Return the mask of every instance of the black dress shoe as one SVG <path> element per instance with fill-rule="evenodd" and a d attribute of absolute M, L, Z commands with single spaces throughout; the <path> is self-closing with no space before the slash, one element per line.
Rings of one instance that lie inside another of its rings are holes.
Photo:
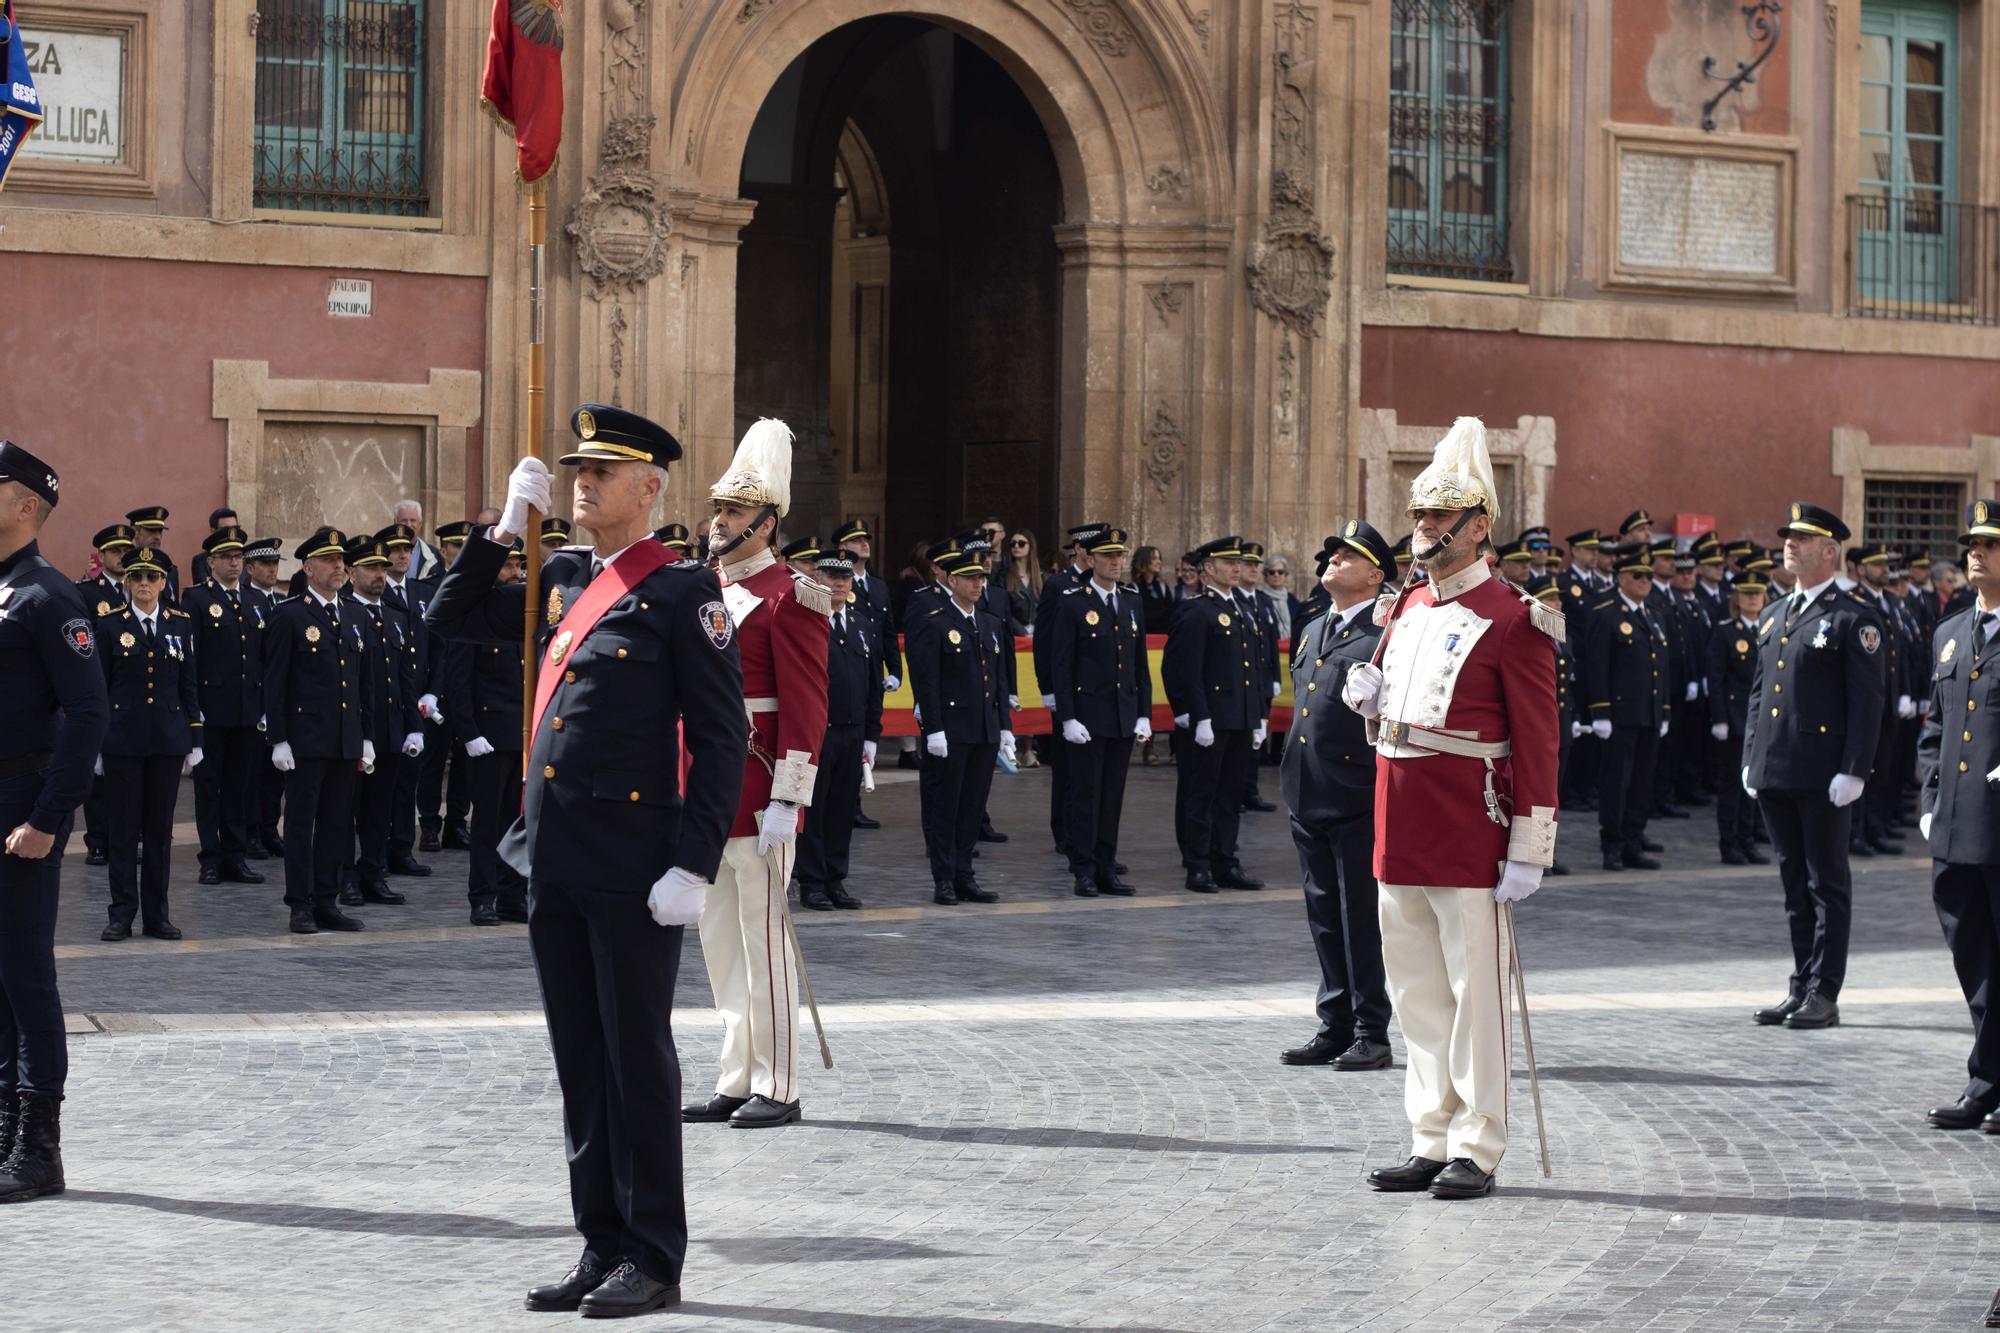
<path fill-rule="evenodd" d="M 1690 812 L 1672 804 L 1661 804 L 1654 813 L 1661 817 L 1684 820 L 1691 818 Z"/>
<path fill-rule="evenodd" d="M 1073 881 L 1073 896 L 1085 898 L 1094 898 L 1100 895 L 1094 878 L 1088 875 L 1076 875 Z"/>
<path fill-rule="evenodd" d="M 355 907 L 361 906 L 365 901 L 359 886 L 350 884 L 342 889 L 337 896 L 336 900 L 340 905 Z"/>
<path fill-rule="evenodd" d="M 1789 995 L 1786 999 L 1778 1004 L 1753 1012 L 1753 1020 L 1760 1025 L 1780 1025 L 1794 1012 L 1798 1010 L 1803 1002 L 1803 997 L 1796 995 Z"/>
<path fill-rule="evenodd" d="M 358 932 L 366 928 L 361 920 L 342 913 L 337 906 L 330 905 L 316 906 L 312 911 L 312 918 L 315 924 L 322 929 L 340 932 Z"/>
<path fill-rule="evenodd" d="M 363 902 L 385 905 L 404 905 L 407 901 L 406 895 L 389 888 L 384 880 L 371 883 L 365 883 L 360 886 L 360 894 Z"/>
<path fill-rule="evenodd" d="M 1885 856 L 1905 856 L 1905 844 L 1887 839 L 1869 839 L 1868 844 L 1875 853 Z"/>
<path fill-rule="evenodd" d="M 1802 1005 L 1785 1019 L 1785 1026 L 1795 1029 L 1808 1030 L 1837 1027 L 1840 1020 L 1837 1004 L 1815 992 L 1808 995 Z"/>
<path fill-rule="evenodd" d="M 1386 1192 L 1414 1192 L 1426 1190 L 1446 1167 L 1447 1163 L 1412 1155 L 1406 1162 L 1398 1166 L 1376 1169 L 1369 1173 L 1368 1182 L 1376 1190 Z"/>
<path fill-rule="evenodd" d="M 1137 890 L 1114 872 L 1109 879 L 1098 879 L 1097 888 L 1100 894 L 1112 896 L 1134 896 Z"/>
<path fill-rule="evenodd" d="M 1245 810 L 1263 813 L 1273 812 L 1277 809 L 1276 805 L 1258 796 L 1250 796 L 1243 801 L 1243 806 Z"/>
<path fill-rule="evenodd" d="M 1188 891 L 1197 893 L 1210 894 L 1218 892 L 1218 886 L 1207 870 L 1191 869 L 1186 874 L 1185 886 Z"/>
<path fill-rule="evenodd" d="M 732 1128 L 756 1129 L 777 1127 L 801 1120 L 801 1110 L 799 1101 L 782 1103 L 761 1095 L 754 1095 L 731 1115 L 728 1122 Z"/>
<path fill-rule="evenodd" d="M 170 921 L 162 921 L 144 926 L 142 933 L 148 937 L 165 941 L 177 941 L 183 939 L 183 932 Z"/>
<path fill-rule="evenodd" d="M 1742 855 L 1748 864 L 1758 866 L 1770 865 L 1770 859 L 1757 850 L 1755 841 L 1743 843 L 1741 849 Z"/>
<path fill-rule="evenodd" d="M 1740 848 L 1732 844 L 1722 844 L 1720 851 L 1721 862 L 1726 865 L 1741 866 L 1748 864 L 1747 860 Z"/>
<path fill-rule="evenodd" d="M 1640 850 L 1650 853 L 1656 853 L 1664 851 L 1663 844 L 1652 838 L 1642 834 L 1637 841 Z"/>
<path fill-rule="evenodd" d="M 289 929 L 291 933 L 302 934 L 318 933 L 319 928 L 315 922 L 313 910 L 296 907 L 290 911 Z"/>
<path fill-rule="evenodd" d="M 417 861 L 407 853 L 391 856 L 388 867 L 388 873 L 404 877 L 428 877 L 433 873 L 431 867 Z"/>
<path fill-rule="evenodd" d="M 270 857 L 281 860 L 285 854 L 285 846 L 281 837 L 263 840 L 263 847 Z"/>
<path fill-rule="evenodd" d="M 104 927 L 100 937 L 105 942 L 120 942 L 130 939 L 132 932 L 130 923 L 110 922 Z"/>
<path fill-rule="evenodd" d="M 1967 1130 L 1979 1127 L 1986 1118 L 1994 1114 L 1995 1108 L 1992 1104 L 1983 1103 L 1966 1096 L 1962 1096 L 1952 1104 L 1932 1109 L 1927 1116 L 1928 1123 L 1933 1127 L 1946 1130 Z"/>
<path fill-rule="evenodd" d="M 1386 1041 L 1378 1040 L 1364 1036 L 1359 1038 L 1333 1061 L 1335 1069 L 1347 1072 L 1387 1069 L 1393 1066 L 1392 1049 Z"/>
<path fill-rule="evenodd" d="M 957 905 L 959 900 L 951 884 L 947 882 L 939 882 L 934 889 L 933 904 L 946 906 Z"/>
<path fill-rule="evenodd" d="M 1611 872 L 1621 872 L 1625 869 L 1620 850 L 1615 848 L 1607 848 L 1602 851 L 1602 869 Z"/>
<path fill-rule="evenodd" d="M 826 892 L 818 888 L 807 888 L 801 887 L 799 897 L 800 906 L 805 909 L 826 912 L 834 910 L 833 904 Z"/>
<path fill-rule="evenodd" d="M 499 926 L 500 918 L 494 904 L 483 902 L 470 907 L 470 923 L 474 926 Z"/>
<path fill-rule="evenodd" d="M 1128 873 L 1128 868 L 1123 862 L 1113 862 L 1113 872 L 1117 875 L 1123 875 Z"/>
<path fill-rule="evenodd" d="M 827 890 L 828 896 L 835 908 L 842 910 L 859 910 L 863 908 L 863 903 L 849 894 L 843 885 L 834 885 Z"/>
<path fill-rule="evenodd" d="M 219 885 L 222 881 L 220 868 L 213 865 L 205 865 L 200 867 L 197 879 L 199 885 L 208 886 Z"/>
<path fill-rule="evenodd" d="M 1553 876 L 1568 876 L 1571 872 L 1568 867 L 1559 863 L 1553 863 L 1546 869 L 1546 874 Z"/>
<path fill-rule="evenodd" d="M 682 1109 L 683 1123 L 720 1123 L 728 1121 L 733 1113 L 748 1102 L 749 1098 L 740 1098 L 717 1093 L 704 1102 L 684 1105 Z"/>
<path fill-rule="evenodd" d="M 857 806 L 853 816 L 852 825 L 855 829 L 866 830 L 879 830 L 882 826 L 880 822 L 868 816 Z"/>
<path fill-rule="evenodd" d="M 259 845 L 253 843 L 244 853 L 245 860 L 262 861 L 269 859 L 269 853 Z"/>
<path fill-rule="evenodd" d="M 1331 1064 L 1351 1044 L 1348 1040 L 1323 1031 L 1318 1033 L 1305 1044 L 1282 1051 L 1280 1055 L 1281 1064 L 1295 1066 L 1314 1066 Z"/>
<path fill-rule="evenodd" d="M 526 924 L 530 918 L 525 902 L 513 902 L 502 900 L 496 906 L 497 915 L 502 922 Z"/>
<path fill-rule="evenodd" d="M 267 881 L 263 874 L 252 870 L 242 861 L 224 864 L 220 869 L 221 879 L 225 882 L 248 884 L 261 884 Z"/>
<path fill-rule="evenodd" d="M 1621 854 L 1622 865 L 1628 869 L 1657 870 L 1662 864 L 1635 847 L 1626 847 Z"/>
<path fill-rule="evenodd" d="M 681 1288 L 652 1279 L 628 1261 L 621 1263 L 595 1288 L 583 1297 L 577 1308 L 583 1318 L 615 1318 L 642 1315 L 679 1304 Z"/>
<path fill-rule="evenodd" d="M 977 842 L 1003 844 L 1009 841 L 1009 835 L 999 832 L 988 825 L 982 825 L 976 836 Z"/>
<path fill-rule="evenodd" d="M 107 854 L 101 849 L 87 850 L 86 865 L 91 866 L 104 866 L 108 864 Z"/>
<path fill-rule="evenodd" d="M 1263 881 L 1248 876 L 1240 866 L 1234 865 L 1213 873 L 1214 882 L 1220 887 L 1244 891 L 1255 891 L 1263 889 L 1265 885 Z"/>
<path fill-rule="evenodd" d="M 916 751 L 910 750 L 900 752 L 897 759 L 897 768 L 902 769 L 918 769 L 920 764 Z"/>
<path fill-rule="evenodd" d="M 1982 1132 L 1987 1134 L 2000 1135 L 2000 1109 L 1987 1115 L 1981 1122 L 1979 1127 Z"/>
<path fill-rule="evenodd" d="M 565 1312 L 577 1310 L 582 1298 L 602 1283 L 606 1274 L 604 1266 L 593 1256 L 585 1255 L 560 1281 L 531 1288 L 525 1297 L 525 1308 L 531 1311 L 546 1312 Z"/>
<path fill-rule="evenodd" d="M 999 898 L 997 892 L 983 889 L 974 877 L 967 875 L 953 884 L 955 894 L 959 901 L 986 904 L 997 902 Z"/>
<path fill-rule="evenodd" d="M 454 825 L 444 829 L 440 840 L 442 849 L 449 850 L 471 850 L 469 831 L 462 825 Z"/>
<path fill-rule="evenodd" d="M 1433 1197 L 1444 1199 L 1461 1199 L 1481 1197 L 1492 1193 L 1494 1186 L 1494 1173 L 1480 1170 L 1470 1158 L 1452 1158 L 1429 1186 Z"/>
<path fill-rule="evenodd" d="M 441 851 L 440 830 L 436 828 L 425 828 L 420 832 L 417 850 L 428 853 Z"/>
<path fill-rule="evenodd" d="M 1849 852 L 1850 856 L 1854 858 L 1872 859 L 1876 854 L 1865 842 L 1857 840 L 1850 843 Z"/>

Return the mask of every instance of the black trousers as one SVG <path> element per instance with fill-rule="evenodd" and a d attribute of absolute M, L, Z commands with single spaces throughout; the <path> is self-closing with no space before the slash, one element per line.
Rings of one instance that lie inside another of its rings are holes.
<path fill-rule="evenodd" d="M 572 887 L 536 879 L 529 887 L 529 936 L 561 1092 L 573 1214 L 587 1253 L 607 1267 L 625 1258 L 658 1282 L 679 1283 L 688 1239 L 683 1187 L 680 1065 L 670 1024 L 684 927 L 659 927 L 647 913 L 647 885 Z"/>
<path fill-rule="evenodd" d="M 286 778 L 271 765 L 271 745 L 260 731 L 258 735 L 261 761 L 257 767 L 256 835 L 268 848 L 274 848 L 280 840 Z"/>
<path fill-rule="evenodd" d="M 185 755 L 135 756 L 106 755 L 102 758 L 111 825 L 109 847 L 110 921 L 129 926 L 138 915 L 148 927 L 167 922 L 171 831 Z"/>
<path fill-rule="evenodd" d="M 990 790 L 998 751 L 998 742 L 979 744 L 953 741 L 943 759 L 926 753 L 920 773 L 920 800 L 926 845 L 934 883 L 959 883 L 971 878 L 973 853 L 980 822 Z"/>
<path fill-rule="evenodd" d="M 1095 737 L 1083 744 L 1064 743 L 1072 776 L 1074 801 L 1070 816 L 1071 845 L 1068 859 L 1072 875 L 1100 884 L 1113 882 L 1124 798 L 1134 741 L 1130 735 L 1113 738 Z"/>
<path fill-rule="evenodd" d="M 106 853 L 109 840 L 109 823 L 103 777 L 93 777 L 91 786 L 83 803 L 85 847 L 89 853 Z"/>
<path fill-rule="evenodd" d="M 23 1091 L 56 1098 L 63 1095 L 68 1069 L 66 1038 L 54 953 L 61 863 L 74 816 L 63 820 L 48 856 L 32 861 L 0 853 L 0 1092 Z M 29 773 L 0 779 L 0 827 L 9 833 L 29 818 L 42 786 L 41 774 Z"/>
<path fill-rule="evenodd" d="M 1565 793 L 1570 796 L 1572 804 L 1582 804 L 1584 797 L 1593 798 L 1597 790 L 1601 759 L 1602 743 L 1588 729 L 1587 714 L 1583 719 L 1586 729 L 1574 742 L 1565 774 Z"/>
<path fill-rule="evenodd" d="M 386 750 L 378 745 L 374 772 L 357 774 L 352 810 L 354 846 L 354 864 L 359 883 L 380 885 L 386 878 L 391 834 L 390 829 L 398 786 L 404 770 L 414 767 L 414 762 L 396 750 Z"/>
<path fill-rule="evenodd" d="M 1756 807 L 1743 789 L 1741 780 L 1743 739 L 1739 728 L 1731 723 L 1729 736 L 1724 741 L 1714 743 L 1714 773 L 1718 838 L 1721 846 L 1747 848 L 1754 843 Z"/>
<path fill-rule="evenodd" d="M 1602 848 L 1615 851 L 1629 846 L 1635 851 L 1653 809 L 1653 793 L 1660 739 L 1657 725 L 1614 724 L 1611 738 L 1598 741 L 1598 816 Z"/>
<path fill-rule="evenodd" d="M 1252 750 L 1250 730 L 1215 730 L 1212 746 L 1195 744 L 1191 728 L 1177 757 L 1178 781 L 1176 797 L 1182 828 L 1182 856 L 1186 869 L 1229 870 L 1238 864 L 1238 835 L 1244 791 L 1245 753 Z"/>
<path fill-rule="evenodd" d="M 419 759 L 415 787 L 417 816 L 424 830 L 436 831 L 445 825 L 459 830 L 467 826 L 470 799 L 467 779 L 469 759 L 456 730 L 456 719 L 448 718 L 443 724 L 425 733 L 426 749 Z"/>
<path fill-rule="evenodd" d="M 202 735 L 203 761 L 194 771 L 195 819 L 200 844 L 199 861 L 204 868 L 241 863 L 257 832 L 258 784 L 268 769 L 268 750 L 253 727 L 224 727 L 205 724 Z"/>
<path fill-rule="evenodd" d="M 1906 778 L 1895 769 L 1899 751 L 1898 729 L 1901 723 L 1892 712 L 1884 721 L 1879 737 L 1873 765 L 1866 779 L 1863 796 L 1860 801 L 1860 827 L 1852 831 L 1866 841 L 1884 841 L 1894 837 Z"/>
<path fill-rule="evenodd" d="M 354 759 L 299 758 L 293 771 L 286 775 L 284 832 L 285 850 L 285 904 L 295 909 L 332 905 L 338 893 L 341 864 L 349 853 L 358 764 Z"/>
<path fill-rule="evenodd" d="M 500 750 L 477 758 L 468 756 L 468 785 L 471 792 L 468 897 L 473 905 L 525 901 L 526 881 L 498 854 L 498 843 L 520 812 L 523 781 L 522 755 L 520 751 Z"/>
<path fill-rule="evenodd" d="M 1790 982 L 1791 995 L 1802 997 L 1813 990 L 1830 1000 L 1836 999 L 1843 983 L 1849 948 L 1852 897 L 1848 847 L 1853 805 L 1836 809 L 1823 791 L 1760 791 L 1759 800 L 1778 858 L 1795 965 Z"/>
<path fill-rule="evenodd" d="M 414 759 L 401 755 L 399 739 L 395 786 L 390 800 L 386 832 L 386 846 L 390 857 L 408 857 L 416 846 L 416 795 L 423 759 L 428 756 L 433 745 L 446 745 L 450 741 L 441 724 L 436 726 L 426 725 L 422 730 L 425 746 L 423 754 Z"/>
<path fill-rule="evenodd" d="M 824 738 L 812 803 L 807 809 L 799 836 L 795 873 L 802 892 L 807 889 L 826 890 L 843 885 L 848 873 L 855 812 L 859 803 L 862 763 L 863 728 L 860 724 L 830 725 Z"/>
<path fill-rule="evenodd" d="M 1386 1043 L 1391 1006 L 1387 990 L 1378 913 L 1378 887 L 1372 871 L 1374 828 L 1372 810 L 1343 820 L 1308 826 L 1293 816 L 1290 825 L 1304 880 L 1305 912 L 1323 980 L 1315 1002 L 1321 1031 L 1343 1044 L 1357 1035 Z"/>
<path fill-rule="evenodd" d="M 1986 1028 L 1996 967 L 2000 964 L 2000 865 L 1956 865 L 1933 860 L 1933 900 L 1972 1021 L 1974 1040 L 1967 1062 L 1969 1080 L 1963 1095 L 1989 1105 L 2000 1099 L 2000 1029 Z"/>
<path fill-rule="evenodd" d="M 1044 758 L 1050 773 L 1051 831 L 1056 848 L 1066 853 L 1071 843 L 1070 821 L 1072 812 L 1073 794 L 1070 775 L 1070 746 L 1062 741 L 1059 727 L 1049 738 L 1049 747 Z"/>
<path fill-rule="evenodd" d="M 1691 702 L 1684 702 L 1676 707 L 1670 738 L 1674 753 L 1674 783 L 1672 789 L 1675 799 L 1687 804 L 1703 794 L 1704 762 L 1707 744 L 1711 741 L 1709 700 L 1699 697 Z"/>

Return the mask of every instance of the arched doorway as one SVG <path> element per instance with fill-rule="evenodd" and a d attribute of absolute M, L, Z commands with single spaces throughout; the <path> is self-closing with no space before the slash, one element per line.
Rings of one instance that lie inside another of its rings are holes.
<path fill-rule="evenodd" d="M 1062 181 L 1052 144 L 1032 105 L 1006 69 L 965 36 L 917 18 L 878 17 L 848 24 L 815 41 L 786 68 L 761 106 L 745 147 L 737 193 L 756 205 L 737 258 L 735 411 L 738 431 L 760 415 L 781 415 L 798 435 L 789 533 L 827 533 L 847 515 L 868 517 L 883 543 L 877 557 L 890 575 L 908 547 L 994 516 L 1048 535 L 1059 525 L 1058 475 Z"/>

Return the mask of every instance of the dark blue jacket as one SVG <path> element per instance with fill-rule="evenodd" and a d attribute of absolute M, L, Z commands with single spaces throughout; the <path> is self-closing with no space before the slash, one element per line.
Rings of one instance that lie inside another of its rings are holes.
<path fill-rule="evenodd" d="M 1152 706 L 1151 674 L 1146 655 L 1143 597 L 1134 589 L 1120 588 L 1117 592 L 1118 609 L 1114 617 L 1091 583 L 1073 586 L 1053 602 L 1046 617 L 1038 619 L 1037 638 L 1045 637 L 1050 676 L 1046 686 L 1055 696 L 1054 714 L 1058 729 L 1066 721 L 1079 720 L 1095 740 L 1131 737 L 1138 717 L 1150 717 Z"/>
<path fill-rule="evenodd" d="M 1343 628 L 1336 613 L 1320 614 L 1296 634 L 1293 662 L 1294 718 L 1282 752 L 1280 780 L 1282 797 L 1296 819 L 1310 826 L 1372 816 L 1376 776 L 1375 754 L 1367 739 L 1364 720 L 1341 701 L 1341 691 L 1352 667 L 1371 660 L 1382 631 L 1374 622 L 1372 606 L 1363 606 Z"/>
<path fill-rule="evenodd" d="M 1872 604 L 1830 582 L 1808 607 L 1796 611 L 1796 594 L 1779 597 L 1759 617 L 1758 664 L 1746 718 L 1744 756 L 1750 789 L 1825 794 L 1835 773 L 1866 778 L 1871 770 L 1884 717 L 1887 634 Z"/>
<path fill-rule="evenodd" d="M 1586 621 L 1580 668 L 1583 678 L 1587 722 L 1609 721 L 1618 726 L 1657 727 L 1667 717 L 1668 693 L 1676 673 L 1673 664 L 1674 644 L 1661 620 L 1672 615 L 1671 606 L 1662 614 L 1649 601 L 1636 611 L 1627 607 L 1622 596 L 1615 594 L 1591 608 Z"/>
<path fill-rule="evenodd" d="M 497 750 L 519 755 L 522 744 L 523 681 L 524 669 L 519 644 L 455 642 L 438 638 L 444 670 L 446 687 L 441 701 L 447 717 L 465 740 L 483 738 Z M 427 744 L 442 743 L 427 736 Z"/>
<path fill-rule="evenodd" d="M 1260 642 L 1256 631 L 1233 598 L 1210 588 L 1203 595 L 1186 599 L 1178 605 L 1163 654 L 1162 679 L 1174 716 L 1188 716 L 1190 729 L 1206 718 L 1215 730 L 1254 731 L 1268 713 L 1268 692 L 1259 700 L 1257 681 L 1261 674 L 1255 660 Z"/>
<path fill-rule="evenodd" d="M 76 586 L 40 556 L 37 543 L 31 542 L 0 564 L 0 699 L 0 762 L 50 754 L 27 820 L 37 831 L 53 834 L 63 830 L 90 789 L 93 763 L 100 750 L 109 710 L 102 671 L 91 669 L 98 650 L 92 616 Z"/>
<path fill-rule="evenodd" d="M 374 742 L 378 757 L 398 752 L 407 736 L 420 730 L 422 721 L 418 708 L 417 654 L 413 651 L 403 617 L 384 601 L 372 607 L 351 594 L 342 598 L 342 616 L 354 618 L 363 626 L 370 694 L 368 738 Z"/>
<path fill-rule="evenodd" d="M 2000 625 L 1991 630 L 1980 654 L 1973 654 L 1973 630 L 1978 614 L 1976 604 L 1939 624 L 1932 639 L 1933 671 L 1930 712 L 1918 741 L 1922 810 L 1934 814 L 1929 841 L 1930 856 L 1955 865 L 2000 865 L 2000 785 L 1985 776 L 2000 765 Z"/>
<path fill-rule="evenodd" d="M 273 746 L 289 742 L 297 759 L 360 759 L 363 738 L 369 736 L 371 692 L 366 669 L 366 637 L 358 615 L 345 602 L 323 607 L 310 592 L 280 604 L 268 615 L 263 689 L 267 739 Z"/>
<path fill-rule="evenodd" d="M 919 612 L 907 639 L 906 657 L 923 733 L 944 732 L 949 743 L 998 744 L 1001 731 L 1012 730 L 1001 653 L 1010 642 L 1003 623 L 978 606 L 971 620 L 950 600 Z"/>
<path fill-rule="evenodd" d="M 837 617 L 829 617 L 828 680 L 828 726 L 861 726 L 865 740 L 878 740 L 882 731 L 883 695 L 883 638 L 874 608 L 858 600 L 845 608 L 844 632 Z"/>
<path fill-rule="evenodd" d="M 182 598 L 182 608 L 190 617 L 195 638 L 202 717 L 212 727 L 253 728 L 262 716 L 262 673 L 265 609 L 264 597 L 242 583 L 235 601 L 218 585 L 212 582 L 191 587 Z"/>
<path fill-rule="evenodd" d="M 201 713 L 196 682 L 197 666 L 194 627 L 186 614 L 166 607 L 162 601 L 155 622 L 155 643 L 149 644 L 137 612 L 128 609 L 97 620 L 98 648 L 110 706 L 109 722 L 101 748 L 105 755 L 141 757 L 188 754 L 201 740 Z"/>

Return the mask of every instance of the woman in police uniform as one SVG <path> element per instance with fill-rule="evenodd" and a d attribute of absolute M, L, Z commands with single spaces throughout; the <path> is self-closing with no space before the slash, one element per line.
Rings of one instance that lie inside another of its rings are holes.
<path fill-rule="evenodd" d="M 145 935 L 173 941 L 183 936 L 167 914 L 171 829 L 182 774 L 201 762 L 199 709 L 191 622 L 186 614 L 162 605 L 167 572 L 151 550 L 136 550 L 126 558 L 123 581 L 128 606 L 98 620 L 97 639 L 110 702 L 110 718 L 99 763 L 105 782 L 110 828 L 109 846 L 111 903 L 104 941 L 128 940 L 135 915 L 142 916 Z"/>

